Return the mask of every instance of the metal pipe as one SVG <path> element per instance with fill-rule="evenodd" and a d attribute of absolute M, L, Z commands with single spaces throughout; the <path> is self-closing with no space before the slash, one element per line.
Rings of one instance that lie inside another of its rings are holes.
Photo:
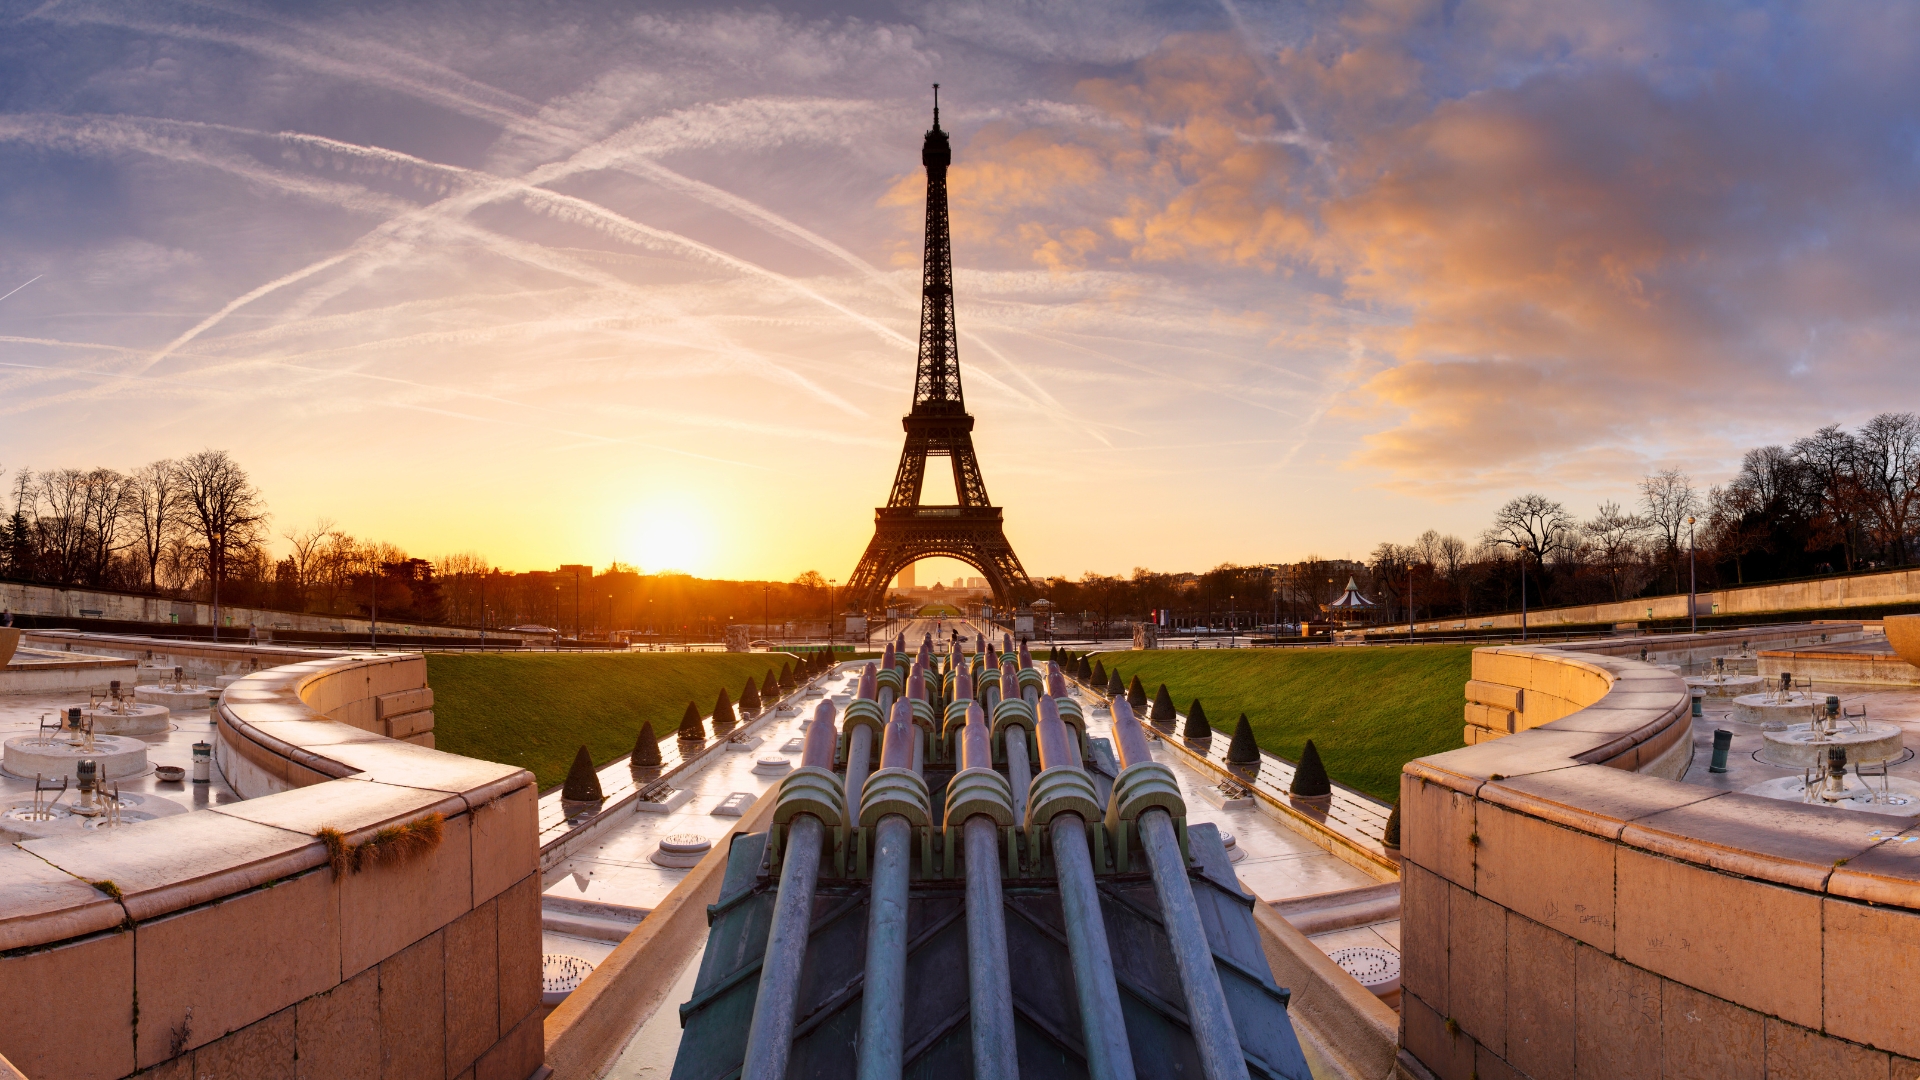
<path fill-rule="evenodd" d="M 1055 814 L 1048 827 L 1068 940 L 1090 1075 L 1094 1080 L 1133 1080 L 1135 1074 L 1094 875 L 1085 822 L 1078 813 L 1068 811 Z M 1043 773 L 1072 766 L 1069 749 L 1073 741 L 1060 718 L 1051 696 L 1039 701 L 1037 730 Z"/>
<path fill-rule="evenodd" d="M 969 968 L 970 1021 L 975 1080 L 1018 1080 L 1018 1066 L 1002 893 L 999 826 L 989 814 L 975 813 L 963 823 Z M 959 765 L 961 770 L 992 770 L 991 735 L 985 712 L 977 703 L 968 705 L 965 725 L 959 734 Z"/>
<path fill-rule="evenodd" d="M 1239 1080 L 1249 1074 L 1198 912 L 1173 822 L 1165 809 L 1149 809 L 1140 815 L 1135 823 L 1151 870 L 1163 920 L 1175 958 L 1187 1006 L 1190 1027 L 1208 1080 Z M 1112 731 L 1122 768 L 1153 760 L 1148 742 L 1125 697 L 1114 701 Z"/>
<path fill-rule="evenodd" d="M 800 815 L 791 822 L 754 1014 L 749 1033 L 742 1080 L 784 1080 L 791 1046 L 799 976 L 808 943 L 824 828 L 816 816 Z"/>
<path fill-rule="evenodd" d="M 1135 1076 L 1087 841 L 1085 824 L 1077 814 L 1061 813 L 1052 820 L 1049 829 L 1087 1055 L 1089 1075 L 1096 1080 L 1132 1080 Z"/>
<path fill-rule="evenodd" d="M 1056 663 L 1049 662 L 1047 666 L 1048 692 L 1050 696 L 1057 699 L 1067 697 L 1068 689 L 1064 674 Z M 1084 769 L 1085 763 L 1082 756 L 1079 737 L 1069 731 L 1069 755 L 1073 764 L 1077 767 Z"/>
<path fill-rule="evenodd" d="M 845 781 L 845 799 L 850 822 L 858 820 L 862 793 L 870 768 L 872 744 L 872 729 L 863 724 L 854 728 L 850 735 Z"/>
<path fill-rule="evenodd" d="M 1002 894 L 1000 854 L 1000 832 L 991 818 L 983 814 L 970 817 L 964 827 L 971 1036 L 975 1080 L 1016 1080 L 1019 1075 Z"/>
<path fill-rule="evenodd" d="M 889 814 L 876 823 L 869 910 L 868 938 L 856 1074 L 862 1080 L 899 1080 L 903 1066 L 908 928 L 908 879 L 913 837 L 911 825 L 903 815 Z M 915 741 L 910 702 L 903 700 L 894 708 L 883 745 L 881 768 L 904 768 L 910 766 Z"/>
<path fill-rule="evenodd" d="M 786 849 L 748 1041 L 742 1080 L 784 1080 L 792 1039 L 799 982 L 808 943 L 825 825 L 811 813 L 797 815 L 790 824 Z M 822 701 L 807 733 L 801 764 L 831 769 L 835 742 L 833 705 Z"/>
<path fill-rule="evenodd" d="M 1025 729 L 1017 726 L 1008 726 L 1004 733 L 1007 773 L 1013 795 L 1015 818 L 1025 821 L 1029 790 L 1032 782 L 1028 748 Z"/>
<path fill-rule="evenodd" d="M 1137 820 L 1137 827 L 1151 871 L 1164 925 L 1174 954 L 1187 1007 L 1189 1027 L 1200 1054 L 1206 1080 L 1246 1080 L 1249 1075 L 1230 1011 L 1227 1006 L 1213 955 L 1202 925 L 1173 823 L 1165 809 L 1147 809 Z"/>

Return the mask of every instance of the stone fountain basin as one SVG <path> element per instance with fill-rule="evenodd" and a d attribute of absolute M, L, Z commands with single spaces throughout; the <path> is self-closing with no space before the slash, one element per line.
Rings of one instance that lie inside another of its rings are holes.
<path fill-rule="evenodd" d="M 82 707 L 82 715 L 92 720 L 96 737 L 103 735 L 146 735 L 166 732 L 170 726 L 170 710 L 162 705 L 122 701 L 117 712 L 107 702 L 92 708 Z"/>
<path fill-rule="evenodd" d="M 1903 730 L 1896 724 L 1869 721 L 1861 725 L 1865 730 L 1842 730 L 1831 733 L 1816 733 L 1811 723 L 1794 725 L 1782 730 L 1763 731 L 1762 760 L 1782 767 L 1805 769 L 1824 763 L 1830 747 L 1841 746 L 1846 748 L 1848 765 L 1858 762 L 1876 763 L 1898 757 L 1904 749 Z"/>
<path fill-rule="evenodd" d="M 1776 699 L 1774 695 L 1763 693 L 1746 695 L 1734 698 L 1732 717 L 1735 721 L 1762 727 L 1771 731 L 1783 731 L 1797 724 L 1810 724 L 1816 710 L 1824 703 L 1809 694 L 1795 692 L 1783 700 Z"/>
<path fill-rule="evenodd" d="M 1735 698 L 1756 693 L 1766 688 L 1768 681 L 1757 675 L 1728 675 L 1724 677 L 1708 676 L 1687 677 L 1685 681 L 1690 690 L 1699 689 L 1705 697 L 1720 698 Z"/>
<path fill-rule="evenodd" d="M 134 697 L 137 702 L 161 705 L 176 710 L 206 709 L 209 697 L 218 695 L 221 691 L 217 686 L 188 684 L 183 686 L 168 684 L 150 684 L 134 687 Z"/>
<path fill-rule="evenodd" d="M 31 779 L 37 774 L 49 777 L 65 776 L 77 781 L 79 761 L 93 759 L 99 767 L 98 778 L 107 781 L 141 774 L 148 770 L 147 744 L 136 738 L 95 734 L 91 752 L 61 736 L 22 735 L 5 741 L 3 758 L 6 771 L 17 777 Z"/>
<path fill-rule="evenodd" d="M 1920 783 L 1895 777 L 1888 780 L 1886 796 L 1880 796 L 1878 778 L 1869 787 L 1850 774 L 1847 778 L 1848 798 L 1837 800 L 1807 800 L 1804 777 L 1798 776 L 1785 777 L 1744 788 L 1742 793 L 1780 800 L 1830 806 L 1841 809 L 1904 818 L 1920 817 Z"/>

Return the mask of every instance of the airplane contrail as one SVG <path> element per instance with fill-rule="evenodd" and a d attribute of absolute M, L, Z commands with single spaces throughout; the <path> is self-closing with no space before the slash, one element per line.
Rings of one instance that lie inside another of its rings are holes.
<path fill-rule="evenodd" d="M 35 276 L 4 295 L 0 295 L 1 302 L 30 285 L 34 282 L 42 278 L 45 274 L 35 275 Z"/>

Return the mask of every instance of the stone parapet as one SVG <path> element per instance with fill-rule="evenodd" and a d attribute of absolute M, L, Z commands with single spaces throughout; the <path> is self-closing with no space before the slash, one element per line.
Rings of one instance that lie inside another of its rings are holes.
<path fill-rule="evenodd" d="M 15 989 L 0 1012 L 0 1052 L 28 1077 L 114 1078 L 153 1068 L 157 1075 L 287 1075 L 342 1077 L 527 1077 L 541 1067 L 540 928 L 534 780 L 525 770 L 448 755 L 339 721 L 333 714 L 365 715 L 371 724 L 420 713 L 427 698 L 424 660 L 415 654 L 307 658 L 236 681 L 221 697 L 216 759 L 235 790 L 252 798 L 103 834 L 32 841 L 0 848 L 0 984 Z M 392 835 L 397 825 L 436 835 L 392 859 L 334 860 L 321 830 L 336 830 L 343 849 Z M 386 717 L 381 700 L 417 707 Z M 418 827 L 438 813 L 439 829 Z"/>
<path fill-rule="evenodd" d="M 1687 689 L 1673 673 L 1628 657 L 1545 646 L 1477 650 L 1473 679 L 1520 690 L 1517 733 L 1410 763 L 1402 777 L 1402 1047 L 1444 1080 L 1519 1074 L 1535 1077 L 1704 1075 L 1765 1076 L 1911 1075 L 1920 1065 L 1920 1036 L 1908 959 L 1920 938 L 1920 853 L 1884 818 L 1748 796 L 1679 782 L 1691 750 Z M 1498 694 L 1484 686 L 1469 697 L 1485 705 Z"/>

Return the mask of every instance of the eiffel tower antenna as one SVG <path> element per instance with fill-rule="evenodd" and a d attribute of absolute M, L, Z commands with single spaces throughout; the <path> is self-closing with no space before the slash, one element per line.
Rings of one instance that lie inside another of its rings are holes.
<path fill-rule="evenodd" d="M 989 501 L 971 438 L 974 418 L 966 412 L 961 382 L 954 312 L 952 260 L 946 180 L 953 156 L 948 135 L 938 124 L 938 84 L 934 84 L 934 122 L 923 140 L 922 161 L 927 171 L 926 236 L 921 325 L 912 405 L 904 419 L 905 444 L 887 505 L 876 509 L 876 532 L 844 591 L 851 610 L 871 611 L 884 602 L 887 584 L 898 571 L 920 559 L 945 556 L 968 564 L 983 572 L 998 606 L 1007 607 L 1029 595 L 1032 585 L 1004 534 L 1001 510 Z M 952 468 L 957 504 L 924 506 L 921 497 L 928 457 L 947 457 Z"/>

